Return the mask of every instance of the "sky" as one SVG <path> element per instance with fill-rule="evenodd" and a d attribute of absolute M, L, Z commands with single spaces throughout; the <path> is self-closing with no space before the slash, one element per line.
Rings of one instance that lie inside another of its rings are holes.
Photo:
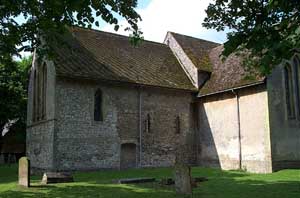
<path fill-rule="evenodd" d="M 206 15 L 205 10 L 210 2 L 213 0 L 139 0 L 137 10 L 143 20 L 138 24 L 141 30 L 145 39 L 158 42 L 163 42 L 165 36 L 167 31 L 171 31 L 186 35 L 208 40 L 220 43 L 224 43 L 226 40 L 226 32 L 218 32 L 214 30 L 207 30 L 206 28 L 202 27 L 202 23 Z M 128 26 L 125 20 L 121 19 L 119 22 L 121 26 L 118 32 L 113 31 L 113 26 L 108 24 L 102 23 L 99 29 L 105 31 L 113 32 L 118 34 L 129 35 L 123 29 Z"/>
<path fill-rule="evenodd" d="M 202 27 L 202 23 L 206 15 L 205 10 L 212 0 L 138 0 L 138 4 L 136 11 L 140 14 L 142 21 L 138 24 L 143 34 L 143 39 L 162 43 L 168 31 L 170 31 L 182 34 L 220 43 L 224 43 L 226 40 L 226 32 L 220 32 Z M 117 15 L 116 16 L 119 21 L 120 28 L 116 33 L 114 30 L 114 26 L 107 23 L 102 20 L 100 23 L 100 27 L 93 26 L 94 29 L 111 32 L 124 35 L 130 34 L 124 30 L 128 25 L 125 19 Z M 24 18 L 20 15 L 16 20 L 21 23 L 24 22 Z M 23 51 L 22 55 L 26 56 L 30 53 L 24 53 Z"/>

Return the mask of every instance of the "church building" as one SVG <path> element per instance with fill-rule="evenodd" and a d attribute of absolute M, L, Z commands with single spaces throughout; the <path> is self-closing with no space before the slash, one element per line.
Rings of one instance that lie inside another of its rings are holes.
<path fill-rule="evenodd" d="M 227 170 L 242 169 L 250 172 L 267 173 L 285 168 L 300 168 L 300 57 L 297 53 L 288 60 L 284 60 L 267 76 L 254 75 L 243 68 L 240 56 L 232 54 L 224 61 L 221 56 L 223 45 L 175 33 L 168 31 L 163 44 L 144 40 L 137 46 L 130 44 L 128 37 L 95 30 L 74 27 L 70 29 L 71 35 L 65 38 L 68 45 L 54 46 L 56 56 L 50 60 L 34 57 L 31 71 L 28 95 L 27 136 L 26 152 L 31 162 L 32 169 L 38 171 L 63 171 L 136 168 L 141 167 L 168 167 L 174 164 L 177 150 L 184 144 L 184 155 L 192 166 L 216 167 Z"/>

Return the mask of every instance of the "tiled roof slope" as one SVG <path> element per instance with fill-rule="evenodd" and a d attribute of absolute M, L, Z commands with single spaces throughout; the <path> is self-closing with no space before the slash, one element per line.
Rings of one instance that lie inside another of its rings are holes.
<path fill-rule="evenodd" d="M 185 53 L 190 59 L 195 66 L 200 70 L 205 71 L 211 71 L 211 67 L 208 56 L 210 50 L 220 45 L 220 44 L 209 41 L 204 40 L 192 37 L 179 34 L 178 33 L 170 32 L 181 47 Z"/>
<path fill-rule="evenodd" d="M 263 82 L 264 78 L 256 74 L 246 72 L 243 67 L 241 58 L 233 54 L 229 56 L 223 62 L 221 55 L 223 49 L 223 45 L 212 42 L 183 35 L 171 32 L 171 33 L 184 51 L 198 69 L 204 71 L 210 72 L 211 74 L 210 78 L 199 91 L 199 96 L 201 96 L 218 92 L 225 91 L 225 90 L 258 83 Z"/>
<path fill-rule="evenodd" d="M 226 90 L 244 86 L 251 85 L 263 82 L 265 78 L 253 73 L 246 72 L 243 66 L 242 67 L 242 62 L 241 58 L 233 54 L 229 55 L 224 62 L 220 56 L 223 50 L 223 46 L 219 46 L 211 50 L 209 54 L 209 57 L 212 64 L 212 71 L 210 79 L 206 82 L 204 86 L 200 89 L 199 96 L 221 92 Z"/>
<path fill-rule="evenodd" d="M 192 84 L 174 55 L 167 45 L 148 41 L 143 41 L 140 45 L 136 46 L 131 45 L 128 37 L 105 32 L 74 27 L 70 29 L 73 36 L 67 40 L 71 47 L 63 46 L 56 47 L 57 56 L 55 61 L 57 75 L 62 76 L 83 78 L 90 79 L 98 79 L 118 81 L 139 84 L 187 90 L 195 91 L 197 90 Z"/>

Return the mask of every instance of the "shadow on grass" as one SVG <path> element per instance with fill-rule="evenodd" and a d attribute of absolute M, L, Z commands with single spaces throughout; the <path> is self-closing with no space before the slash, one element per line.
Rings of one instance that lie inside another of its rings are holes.
<path fill-rule="evenodd" d="M 170 198 L 176 197 L 174 191 L 174 186 L 162 186 L 157 183 L 148 183 L 135 185 L 111 184 L 112 180 L 119 178 L 132 177 L 154 177 L 158 178 L 169 177 L 173 174 L 170 169 L 141 169 L 139 170 L 117 171 L 102 171 L 87 173 L 78 173 L 74 174 L 76 182 L 72 183 L 59 184 L 43 186 L 39 186 L 38 183 L 34 183 L 34 187 L 27 189 L 15 187 L 0 192 L 0 197 L 7 198 L 22 197 L 26 198 L 35 197 L 77 198 L 86 197 L 121 198 L 126 197 L 133 198 L 138 197 L 147 198 L 151 197 L 156 198 Z M 290 172 L 287 171 L 288 174 L 270 174 L 266 175 L 248 174 L 243 172 L 233 171 L 222 171 L 214 169 L 195 168 L 192 172 L 194 177 L 204 176 L 208 178 L 207 182 L 200 183 L 198 187 L 193 190 L 193 197 L 218 198 L 251 198 L 295 198 L 300 196 L 300 171 Z M 299 181 L 294 175 L 299 173 Z"/>
<path fill-rule="evenodd" d="M 63 186 L 50 186 L 46 188 L 40 188 L 36 187 L 28 190 L 24 189 L 9 190 L 1 193 L 0 197 L 7 198 L 22 197 L 26 198 L 35 197 L 45 197 L 68 198 L 95 197 L 116 198 L 131 197 L 133 198 L 138 197 L 149 198 L 147 197 L 161 198 L 176 197 L 172 187 L 167 188 L 149 184 L 145 185 L 130 185 L 108 184 L 92 184 L 86 183 L 81 185 L 79 184 L 72 186 L 65 185 Z M 204 183 L 194 190 L 193 197 L 218 198 L 230 197 L 235 198 L 251 198 L 283 198 L 294 198 L 299 196 L 300 191 L 298 182 L 289 182 L 285 181 L 274 183 L 259 182 L 248 180 L 242 182 L 226 179 L 226 183 L 222 182 L 223 186 L 219 182 L 210 181 L 215 183 L 211 185 Z"/>

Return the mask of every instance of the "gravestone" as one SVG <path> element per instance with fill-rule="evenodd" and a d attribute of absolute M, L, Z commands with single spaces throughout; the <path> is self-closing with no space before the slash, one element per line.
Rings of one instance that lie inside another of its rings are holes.
<path fill-rule="evenodd" d="M 73 175 L 72 177 L 71 173 L 63 172 L 48 172 L 44 173 L 41 184 L 59 183 L 65 183 L 72 182 L 74 181 L 73 179 Z"/>
<path fill-rule="evenodd" d="M 21 157 L 19 160 L 19 170 L 18 174 L 19 178 L 18 180 L 18 184 L 25 187 L 30 187 L 30 162 L 27 157 Z"/>
<path fill-rule="evenodd" d="M 174 176 L 175 184 L 175 190 L 177 194 L 191 195 L 192 193 L 192 188 L 191 179 L 190 168 L 188 165 L 182 164 L 175 164 L 175 172 Z"/>
<path fill-rule="evenodd" d="M 176 152 L 176 156 L 174 170 L 174 174 L 175 188 L 176 194 L 183 195 L 191 195 L 192 193 L 192 185 L 191 170 L 189 164 L 188 166 L 188 162 L 187 155 L 185 155 L 186 147 L 185 145 L 177 148 Z"/>

